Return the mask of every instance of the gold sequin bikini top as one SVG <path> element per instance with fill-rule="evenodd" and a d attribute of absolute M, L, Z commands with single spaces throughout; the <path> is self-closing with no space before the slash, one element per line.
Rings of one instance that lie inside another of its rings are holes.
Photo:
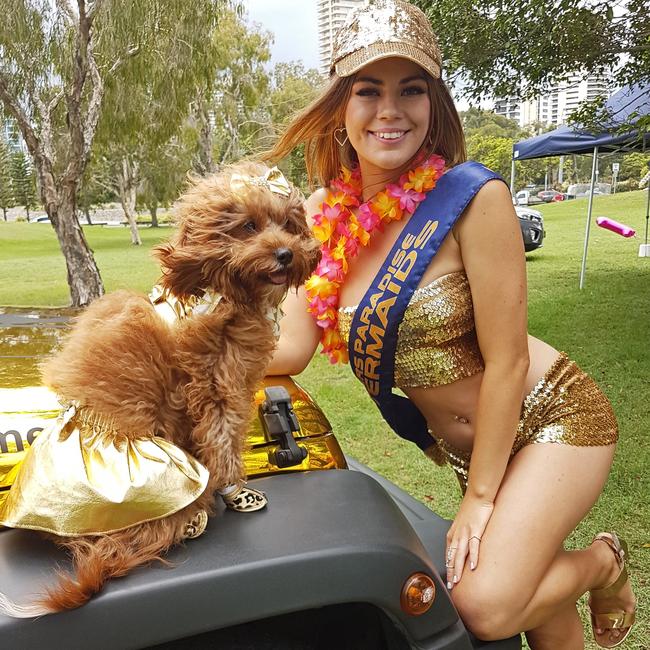
<path fill-rule="evenodd" d="M 464 270 L 443 275 L 424 287 L 416 289 L 412 296 L 399 328 L 395 362 L 395 385 L 400 388 L 433 387 L 448 384 L 485 370 L 476 335 L 472 299 L 468 280 Z M 340 307 L 338 316 L 339 330 L 342 337 L 347 344 L 356 307 Z"/>

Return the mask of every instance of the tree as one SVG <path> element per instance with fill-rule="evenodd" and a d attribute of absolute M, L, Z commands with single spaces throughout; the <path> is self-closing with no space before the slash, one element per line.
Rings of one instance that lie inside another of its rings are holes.
<path fill-rule="evenodd" d="M 447 79 L 454 83 L 462 79 L 462 92 L 467 98 L 476 99 L 486 96 L 517 96 L 525 99 L 537 95 L 553 84 L 564 81 L 573 73 L 580 70 L 586 74 L 606 72 L 613 68 L 617 84 L 646 83 L 650 80 L 650 15 L 646 0 L 483 0 L 414 0 L 426 13 L 440 42 Z M 645 118 L 641 128 L 650 129 L 650 118 Z"/>
<path fill-rule="evenodd" d="M 645 0 L 604 0 L 600 2 L 585 0 L 484 0 L 480 3 L 468 0 L 414 0 L 427 14 L 439 39 L 446 71 L 453 78 L 462 74 L 467 84 L 466 93 L 474 99 L 486 95 L 531 97 L 546 85 L 556 82 L 581 69 L 587 73 L 608 71 L 614 63 L 617 68 L 617 81 L 622 84 L 650 80 L 650 47 L 648 40 L 650 17 Z M 615 15 L 614 7 L 620 7 L 623 14 Z"/>
<path fill-rule="evenodd" d="M 648 165 L 650 162 L 650 154 L 638 153 L 634 152 L 621 157 L 620 161 L 621 165 L 619 177 L 620 180 L 624 180 L 631 179 L 638 182 L 648 171 Z"/>
<path fill-rule="evenodd" d="M 162 146 L 158 148 L 154 155 L 143 159 L 141 170 L 141 181 L 138 197 L 138 202 L 149 210 L 152 222 L 152 227 L 158 227 L 157 211 L 159 207 L 169 207 L 178 195 L 191 167 L 191 161 L 194 148 L 187 146 L 187 142 L 181 135 Z"/>
<path fill-rule="evenodd" d="M 90 212 L 93 207 L 116 201 L 117 197 L 111 188 L 107 187 L 106 181 L 107 173 L 102 167 L 101 163 L 94 154 L 92 155 L 86 168 L 80 185 L 77 197 L 77 204 L 79 211 L 84 214 L 88 224 L 92 224 L 92 220 Z"/>
<path fill-rule="evenodd" d="M 507 179 L 510 175 L 513 139 L 509 138 L 478 134 L 469 137 L 467 140 L 468 158 L 473 160 L 477 160 Z"/>
<path fill-rule="evenodd" d="M 301 62 L 277 63 L 272 74 L 272 82 L 268 102 L 268 108 L 272 125 L 274 131 L 281 130 L 293 116 L 305 107 L 316 97 L 324 82 L 322 76 L 314 69 L 306 70 Z M 308 182 L 304 157 L 304 150 L 302 146 L 293 151 L 282 163 L 283 172 L 298 186 L 306 190 Z"/>
<path fill-rule="evenodd" d="M 219 56 L 217 34 L 228 27 L 232 10 L 223 8 L 210 14 L 200 10 L 204 0 L 180 15 L 165 11 L 158 19 L 155 47 L 142 52 L 125 63 L 106 83 L 103 113 L 98 125 L 96 144 L 101 156 L 109 162 L 110 184 L 118 196 L 131 231 L 132 244 L 141 244 L 135 213 L 137 193 L 141 183 L 143 163 L 164 155 L 164 149 L 187 117 L 198 86 L 205 82 L 209 84 Z"/>
<path fill-rule="evenodd" d="M 473 107 L 460 113 L 466 139 L 468 155 L 469 159 L 477 160 L 499 173 L 506 180 L 510 179 L 512 148 L 514 143 L 521 139 L 532 135 L 530 128 L 522 129 L 515 120 L 508 119 L 493 112 Z M 518 187 L 528 184 L 540 184 L 544 182 L 547 170 L 558 163 L 557 157 L 546 160 L 537 159 L 535 160 L 519 161 L 516 179 Z"/>
<path fill-rule="evenodd" d="M 205 79 L 203 85 L 197 88 L 193 114 L 195 127 L 199 135 L 195 169 L 200 175 L 215 171 L 219 165 L 237 160 L 258 147 L 260 134 L 268 128 L 268 120 L 263 117 L 263 101 L 267 96 L 269 79 L 263 65 L 270 60 L 270 34 L 247 26 L 239 12 L 232 10 L 224 13 L 218 30 L 213 36 L 216 53 L 216 64 L 213 76 Z"/>
<path fill-rule="evenodd" d="M 27 219 L 28 221 L 30 209 L 36 205 L 36 183 L 34 171 L 26 155 L 21 151 L 16 151 L 11 156 L 11 174 L 14 205 L 19 205 L 25 207 Z"/>
<path fill-rule="evenodd" d="M 7 114 L 16 120 L 37 169 L 42 202 L 53 226 L 66 261 L 68 282 L 73 306 L 84 306 L 104 292 L 99 271 L 76 217 L 76 203 L 79 186 L 88 161 L 102 107 L 105 84 L 114 77 L 127 62 L 159 55 L 158 42 L 172 39 L 179 53 L 189 49 L 186 38 L 212 25 L 217 15 L 221 0 L 71 0 L 5 0 L 0 28 L 0 99 Z M 202 56 L 200 45 L 193 55 Z"/>
<path fill-rule="evenodd" d="M 7 144 L 2 136 L 0 136 L 0 208 L 3 212 L 4 220 L 7 221 L 7 210 L 15 205 L 14 200 L 12 181 L 10 155 Z"/>
<path fill-rule="evenodd" d="M 493 111 L 488 111 L 475 107 L 471 107 L 466 111 L 459 112 L 463 126 L 464 134 L 468 137 L 475 135 L 517 139 L 523 137 L 527 137 L 529 133 L 521 129 L 516 121 L 497 114 Z"/>

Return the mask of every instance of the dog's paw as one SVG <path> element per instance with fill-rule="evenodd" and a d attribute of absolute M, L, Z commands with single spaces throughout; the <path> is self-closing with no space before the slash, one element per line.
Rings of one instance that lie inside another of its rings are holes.
<path fill-rule="evenodd" d="M 206 510 L 201 510 L 185 525 L 184 536 L 185 539 L 193 539 L 199 537 L 206 529 L 208 521 L 208 516 Z"/>
<path fill-rule="evenodd" d="M 228 508 L 238 512 L 252 512 L 260 510 L 266 506 L 268 501 L 266 495 L 260 491 L 243 484 L 227 495 L 221 495 L 227 507 Z"/>

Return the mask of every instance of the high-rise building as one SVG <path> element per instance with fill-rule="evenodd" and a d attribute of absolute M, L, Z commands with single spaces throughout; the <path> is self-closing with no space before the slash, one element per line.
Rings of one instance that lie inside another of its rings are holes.
<path fill-rule="evenodd" d="M 317 0 L 318 6 L 319 61 L 319 69 L 322 74 L 328 75 L 334 35 L 337 31 L 344 23 L 351 10 L 357 7 L 368 4 L 368 0 Z"/>
<path fill-rule="evenodd" d="M 558 125 L 567 123 L 569 115 L 583 103 L 594 99 L 600 95 L 608 96 L 613 91 L 613 85 L 609 75 L 586 75 L 579 73 L 574 73 L 568 77 L 566 81 L 550 88 L 545 94 L 531 100 L 522 101 L 515 97 L 499 98 L 495 100 L 494 111 L 498 114 L 517 121 L 522 127 L 535 122 L 539 122 L 545 125 Z"/>
<path fill-rule="evenodd" d="M 11 151 L 26 151 L 26 147 L 21 135 L 20 131 L 15 121 L 10 118 L 4 119 L 4 122 L 0 119 L 0 137 L 2 137 Z"/>

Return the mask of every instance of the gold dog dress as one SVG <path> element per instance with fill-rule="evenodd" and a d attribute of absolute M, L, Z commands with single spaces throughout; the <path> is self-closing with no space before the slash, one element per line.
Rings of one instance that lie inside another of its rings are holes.
<path fill-rule="evenodd" d="M 110 422 L 97 417 L 89 410 L 73 405 L 59 415 L 56 421 L 38 436 L 26 454 L 0 513 L 0 524 L 8 527 L 34 529 L 64 536 L 73 536 L 114 532 L 141 523 L 169 516 L 195 501 L 207 487 L 208 470 L 183 450 L 160 437 L 144 436 L 132 439 L 116 430 Z"/>
<path fill-rule="evenodd" d="M 208 470 L 188 453 L 170 442 L 151 433 L 136 437 L 128 436 L 118 430 L 110 420 L 96 415 L 91 409 L 72 404 L 59 414 L 55 421 L 45 428 L 25 451 L 22 462 L 11 469 L 11 476 L 4 477 L 13 483 L 0 509 L 0 526 L 38 530 L 62 536 L 74 536 L 114 532 L 144 522 L 167 517 L 194 502 L 206 488 L 209 476 Z M 219 302 L 219 298 L 209 295 L 183 303 L 155 287 L 150 298 L 159 315 L 171 324 L 194 313 L 210 313 Z M 201 517 L 199 522 L 188 522 L 187 537 L 195 537 L 205 529 L 208 517 Z M 51 402 L 55 399 L 52 393 L 43 388 L 27 390 L 47 392 Z"/>

